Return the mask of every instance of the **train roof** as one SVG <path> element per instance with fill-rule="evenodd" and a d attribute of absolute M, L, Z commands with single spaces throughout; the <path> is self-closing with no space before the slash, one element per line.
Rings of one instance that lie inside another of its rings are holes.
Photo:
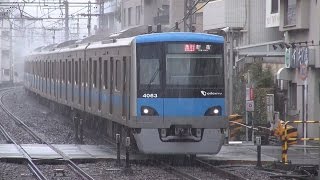
<path fill-rule="evenodd" d="M 213 43 L 217 43 L 221 44 L 224 42 L 224 38 L 221 36 L 210 34 L 199 33 L 185 32 L 166 32 L 162 33 L 155 33 L 139 35 L 131 37 L 126 38 L 112 39 L 107 39 L 94 42 L 88 43 L 90 42 L 85 42 L 85 43 L 80 40 L 72 40 L 68 41 L 58 44 L 54 44 L 43 47 L 37 48 L 32 54 L 50 54 L 60 52 L 66 52 L 71 51 L 82 50 L 86 48 L 91 49 L 110 47 L 123 46 L 128 46 L 134 41 L 139 44 L 140 43 L 164 42 L 198 42 Z"/>
<path fill-rule="evenodd" d="M 138 35 L 136 38 L 136 43 L 142 43 L 161 42 L 197 42 L 216 43 L 221 43 L 221 45 L 224 41 L 224 37 L 216 35 L 199 33 L 185 32 L 169 32 L 167 33 L 155 33 L 142 35 Z"/>

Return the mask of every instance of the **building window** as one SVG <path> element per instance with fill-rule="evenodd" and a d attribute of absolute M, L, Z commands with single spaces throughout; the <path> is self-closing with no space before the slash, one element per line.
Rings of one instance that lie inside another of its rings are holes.
<path fill-rule="evenodd" d="M 131 20 L 132 10 L 131 6 L 129 9 L 128 7 L 128 26 L 132 25 Z"/>
<path fill-rule="evenodd" d="M 289 109 L 293 109 L 293 110 L 297 108 L 297 85 L 298 84 L 289 82 Z"/>
<path fill-rule="evenodd" d="M 136 25 L 139 25 L 140 24 L 141 14 L 141 6 L 136 6 Z"/>
<path fill-rule="evenodd" d="M 2 31 L 1 35 L 2 35 L 3 38 L 8 38 L 10 33 L 9 31 Z"/>
<path fill-rule="evenodd" d="M 285 0 L 284 3 L 284 24 L 287 25 L 295 25 L 296 23 L 296 16 L 297 4 L 297 0 Z"/>
<path fill-rule="evenodd" d="M 279 3 L 278 5 L 278 0 L 271 0 L 271 14 L 278 13 L 278 7 Z"/>

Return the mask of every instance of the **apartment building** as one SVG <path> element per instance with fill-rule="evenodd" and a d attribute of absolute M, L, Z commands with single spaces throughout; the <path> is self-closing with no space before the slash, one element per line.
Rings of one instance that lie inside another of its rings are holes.
<path fill-rule="evenodd" d="M 278 48 L 277 49 L 273 48 L 274 45 L 283 42 L 283 34 L 279 30 L 279 22 L 277 17 L 279 16 L 279 1 L 269 0 L 262 1 L 250 0 L 217 0 L 208 3 L 204 8 L 203 13 L 203 30 L 208 33 L 213 33 L 225 36 L 226 44 L 225 54 L 226 90 L 227 88 L 226 94 L 228 105 L 227 109 L 230 114 L 234 112 L 234 97 L 237 91 L 234 91 L 233 86 L 234 86 L 237 69 L 240 69 L 255 61 L 261 61 L 269 66 L 273 66 L 276 70 L 283 65 L 284 49 Z"/>
<path fill-rule="evenodd" d="M 285 37 L 286 52 L 283 60 L 285 63 L 285 67 L 278 72 L 278 79 L 288 86 L 287 107 L 287 120 L 320 120 L 320 58 L 319 42 L 320 38 L 320 2 L 316 0 L 280 0 L 280 25 L 279 29 Z M 305 137 L 319 137 L 319 126 L 314 124 L 300 124 L 298 130 Z"/>
<path fill-rule="evenodd" d="M 10 24 L 10 23 L 7 18 L 8 17 L 8 13 L 0 13 L 0 38 L 1 36 L 0 43 L 0 83 L 7 82 L 11 81 L 13 75 L 11 71 L 12 61 L 13 56 L 12 55 L 12 30 Z"/>
<path fill-rule="evenodd" d="M 126 29 L 137 26 L 146 25 L 155 25 L 160 24 L 165 25 L 169 24 L 169 0 L 122 0 L 121 3 L 121 27 L 122 29 Z"/>
<path fill-rule="evenodd" d="M 103 35 L 110 34 L 115 32 L 119 32 L 121 29 L 121 0 L 96 0 L 96 3 L 100 4 L 99 8 L 97 11 L 97 13 L 101 14 L 98 18 L 98 24 L 99 26 L 97 31 L 96 34 L 105 34 Z"/>

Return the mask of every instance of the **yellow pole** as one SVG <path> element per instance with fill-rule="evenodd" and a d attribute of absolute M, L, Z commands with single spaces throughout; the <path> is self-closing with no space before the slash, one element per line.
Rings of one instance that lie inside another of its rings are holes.
<path fill-rule="evenodd" d="M 288 149 L 287 134 L 287 126 L 288 122 L 285 122 L 284 127 L 284 134 L 283 134 L 284 136 L 282 144 L 282 163 L 287 164 L 288 160 L 287 153 Z"/>

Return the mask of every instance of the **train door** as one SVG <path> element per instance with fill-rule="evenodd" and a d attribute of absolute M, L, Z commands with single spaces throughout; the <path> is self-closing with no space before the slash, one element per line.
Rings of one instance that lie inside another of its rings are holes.
<path fill-rule="evenodd" d="M 109 75 L 108 71 L 109 73 L 108 66 L 108 62 L 107 60 L 103 60 L 103 72 L 102 76 L 103 82 L 103 86 L 102 95 L 103 93 L 102 100 L 102 110 L 101 110 L 103 115 L 106 116 L 109 109 L 109 108 L 108 104 L 109 106 L 107 99 L 108 101 L 108 86 L 109 88 L 108 79 Z"/>
<path fill-rule="evenodd" d="M 79 58 L 79 64 L 78 62 L 79 68 L 79 76 L 78 74 L 79 80 L 79 85 L 78 94 L 79 100 L 78 98 L 78 103 L 81 104 L 81 100 L 82 98 L 81 93 L 82 83 L 83 85 L 82 80 L 83 82 L 82 77 L 82 65 L 83 61 L 82 63 L 81 58 Z"/>
<path fill-rule="evenodd" d="M 68 99 L 68 61 L 66 58 L 65 63 L 65 67 L 64 71 L 65 77 L 64 82 L 65 80 L 65 90 L 64 88 L 65 93 L 64 91 L 65 97 L 66 102 Z"/>
<path fill-rule="evenodd" d="M 89 82 L 89 86 L 88 84 L 89 88 L 89 108 L 91 108 L 92 104 L 92 60 L 93 59 L 89 58 L 89 72 L 88 70 L 89 74 L 88 72 Z"/>
<path fill-rule="evenodd" d="M 62 83 L 63 79 L 63 74 L 64 68 L 63 70 L 64 67 L 61 59 L 60 62 L 60 69 L 59 74 L 60 72 L 59 77 L 59 83 L 60 81 L 59 86 L 59 94 L 61 100 L 62 98 L 62 87 L 63 81 Z"/>
<path fill-rule="evenodd" d="M 114 89 L 113 85 L 114 77 L 114 72 L 113 74 L 114 70 L 113 71 L 114 67 L 114 60 L 112 56 L 110 59 L 110 87 L 109 85 L 110 89 L 109 104 L 109 111 L 111 115 L 113 112 L 113 99 Z"/>
<path fill-rule="evenodd" d="M 99 71 L 98 69 L 98 75 L 97 77 L 99 82 L 98 83 L 98 98 L 99 96 L 98 103 L 98 111 L 101 111 L 102 101 L 102 59 L 100 56 L 99 58 L 98 65 L 99 63 L 98 67 Z"/>
<path fill-rule="evenodd" d="M 72 68 L 71 66 L 72 71 L 71 69 L 72 72 L 70 73 L 71 77 L 70 80 L 71 78 L 71 102 L 74 103 L 74 92 L 75 80 L 74 76 L 75 68 L 75 63 L 73 58 L 71 64 Z"/>
<path fill-rule="evenodd" d="M 122 77 L 122 117 L 127 120 L 128 120 L 128 111 L 129 97 L 129 89 L 127 80 L 130 79 L 126 76 L 128 75 L 128 70 L 129 68 L 127 67 L 129 63 L 127 61 L 127 57 L 123 57 Z"/>
<path fill-rule="evenodd" d="M 57 64 L 56 60 L 54 60 L 53 65 L 53 97 L 56 98 L 56 84 L 57 72 L 58 68 L 57 70 Z"/>

